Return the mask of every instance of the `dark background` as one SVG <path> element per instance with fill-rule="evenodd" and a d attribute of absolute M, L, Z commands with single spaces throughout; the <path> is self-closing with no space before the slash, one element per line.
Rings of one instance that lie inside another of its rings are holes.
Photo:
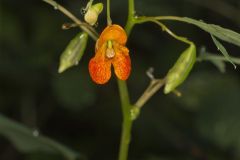
<path fill-rule="evenodd" d="M 121 128 L 121 113 L 119 97 L 115 76 L 105 85 L 97 85 L 92 82 L 88 73 L 88 62 L 94 54 L 94 41 L 90 39 L 84 55 L 78 66 L 70 69 L 61 74 L 57 73 L 60 55 L 68 43 L 79 30 L 77 28 L 65 31 L 60 28 L 64 22 L 71 22 L 63 14 L 39 0 L 26 0 L 22 1 L 14 0 L 0 0 L 0 110 L 1 114 L 22 124 L 32 129 L 37 129 L 40 133 L 53 139 L 76 151 L 92 160 L 110 160 L 117 159 Z M 236 160 L 240 158 L 240 76 L 239 67 L 236 71 L 231 64 L 227 64 L 227 71 L 222 75 L 215 66 L 208 62 L 202 62 L 196 64 L 188 79 L 179 89 L 183 95 L 180 99 L 173 94 L 165 95 L 160 90 L 144 107 L 139 118 L 135 122 L 133 129 L 129 160 Z M 128 41 L 132 62 L 132 73 L 128 81 L 129 89 L 132 102 L 136 101 L 149 83 L 149 79 L 144 72 L 150 67 L 154 67 L 156 77 L 163 77 L 186 46 L 163 32 L 154 23 L 135 26 Z M 240 32 L 240 0 L 235 0 L 201 1 L 193 0 L 136 0 L 137 15 L 173 15 L 190 17 L 219 25 Z M 30 152 L 23 152 L 17 149 L 5 136 L 0 136 L 0 160 L 60 160 L 65 158 L 56 153 L 38 151 Z M 178 22 L 165 22 L 169 27 L 179 35 L 185 36 L 196 43 L 197 47 L 205 46 L 210 51 L 216 53 L 217 51 L 209 35 L 196 27 Z M 114 23 L 125 25 L 127 10 L 127 0 L 112 0 L 111 16 Z M 80 9 L 86 5 L 87 0 L 76 0 L 66 1 L 58 1 L 82 19 Z M 239 56 L 240 49 L 231 44 L 223 43 L 231 55 Z M 100 15 L 99 24 L 96 29 L 100 32 L 106 25 L 105 11 Z"/>

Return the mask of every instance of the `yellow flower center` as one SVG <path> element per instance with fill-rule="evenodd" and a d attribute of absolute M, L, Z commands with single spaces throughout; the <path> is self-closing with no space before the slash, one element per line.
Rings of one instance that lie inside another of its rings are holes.
<path fill-rule="evenodd" d="M 115 52 L 113 48 L 113 44 L 111 43 L 114 43 L 110 40 L 108 40 L 107 43 L 107 48 L 105 53 L 106 57 L 111 59 L 112 58 L 115 56 Z"/>

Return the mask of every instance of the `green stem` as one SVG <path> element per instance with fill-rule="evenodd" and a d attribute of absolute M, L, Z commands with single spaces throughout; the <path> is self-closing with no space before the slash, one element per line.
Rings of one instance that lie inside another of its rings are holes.
<path fill-rule="evenodd" d="M 156 19 L 158 18 L 154 17 L 143 17 L 141 18 L 136 18 L 135 23 L 138 24 L 144 23 L 147 22 L 152 22 L 158 25 L 162 28 L 162 30 L 167 32 L 169 35 L 178 40 L 191 45 L 193 43 L 187 39 L 188 38 L 182 37 L 177 35 L 173 32 L 165 25 L 157 20 Z"/>
<path fill-rule="evenodd" d="M 128 0 L 128 15 L 127 24 L 126 22 L 125 30 L 127 33 L 129 35 L 132 29 L 135 24 L 135 17 L 134 19 L 135 15 L 135 9 L 134 0 Z"/>
<path fill-rule="evenodd" d="M 183 17 L 171 16 L 162 16 L 148 17 L 143 16 L 135 18 L 139 21 L 138 22 L 145 21 L 149 20 L 148 21 L 153 19 L 158 20 L 173 20 L 178 21 L 187 22 Z"/>
<path fill-rule="evenodd" d="M 110 0 L 107 0 L 107 24 L 110 25 L 112 24 L 112 22 L 110 14 Z"/>
<path fill-rule="evenodd" d="M 128 93 L 128 89 L 127 86 L 126 81 L 121 81 L 123 80 L 118 79 L 118 85 L 120 94 L 121 104 L 122 108 L 123 116 L 124 119 L 128 117 L 130 114 L 129 109 L 130 111 L 130 106 L 131 106 Z"/>
<path fill-rule="evenodd" d="M 120 144 L 119 155 L 118 160 L 127 160 L 128 156 L 129 146 L 131 138 L 131 133 L 133 120 L 131 116 L 132 105 L 130 103 L 126 81 L 123 81 L 118 79 L 118 85 L 120 94 L 122 111 L 123 115 L 122 131 L 121 136 L 121 140 Z M 127 35 L 129 35 L 135 23 L 134 20 L 135 9 L 134 8 L 134 0 L 128 0 L 128 19 L 125 28 Z"/>
<path fill-rule="evenodd" d="M 119 156 L 119 160 L 127 160 L 128 156 L 129 144 L 130 144 L 131 136 L 132 122 L 134 122 L 130 119 L 128 120 L 124 120 L 122 126 L 122 132 L 120 149 Z"/>
<path fill-rule="evenodd" d="M 118 84 L 120 95 L 122 110 L 123 116 L 122 131 L 120 147 L 119 154 L 119 160 L 127 160 L 128 154 L 129 145 L 131 137 L 131 135 L 132 121 L 130 112 L 131 110 L 131 106 L 128 93 L 128 89 L 127 86 L 126 81 L 123 81 L 118 79 Z"/>

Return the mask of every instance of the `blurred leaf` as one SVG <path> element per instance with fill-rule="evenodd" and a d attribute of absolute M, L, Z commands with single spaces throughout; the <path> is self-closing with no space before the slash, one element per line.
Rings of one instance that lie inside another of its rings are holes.
<path fill-rule="evenodd" d="M 55 153 L 61 154 L 65 157 L 72 160 L 76 159 L 79 155 L 68 148 L 57 142 L 51 139 L 44 136 L 39 135 L 38 131 L 36 130 L 32 130 L 22 125 L 7 118 L 0 114 L 0 134 L 4 136 L 10 140 L 20 152 L 22 152 L 26 153 L 39 151 L 51 153 Z"/>
<path fill-rule="evenodd" d="M 201 136 L 225 150 L 230 149 L 234 151 L 235 149 L 236 153 L 240 153 L 240 123 L 239 119 L 240 107 L 239 108 L 240 100 L 240 85 L 238 77 L 224 75 L 215 73 L 204 72 L 202 73 L 195 74 L 189 77 L 189 81 L 184 84 L 182 88 L 183 96 L 175 100 L 180 102 L 182 107 L 188 108 L 190 110 L 195 108 L 196 114 L 195 112 L 196 119 L 195 123 L 196 128 Z"/>
<path fill-rule="evenodd" d="M 191 18 L 185 17 L 178 17 L 177 19 L 180 21 L 186 22 L 197 26 L 207 32 L 208 32 L 218 38 L 228 42 L 236 45 L 240 47 L 240 34 L 229 29 L 227 29 L 217 25 L 204 23 L 203 21 L 199 21 Z"/>
<path fill-rule="evenodd" d="M 95 103 L 96 95 L 94 85 L 92 85 L 91 80 L 87 72 L 79 72 L 79 70 L 70 70 L 61 75 L 57 74 L 55 78 L 54 80 L 53 78 L 53 87 L 56 96 L 62 107 L 64 107 L 67 109 L 76 110 L 80 110 L 85 107 L 91 105 Z"/>
<path fill-rule="evenodd" d="M 220 60 L 214 60 L 214 59 L 210 61 L 218 68 L 221 73 L 225 73 L 226 71 L 226 66 L 224 62 Z"/>
<path fill-rule="evenodd" d="M 215 45 L 217 46 L 218 50 L 220 50 L 220 51 L 229 62 L 233 64 L 233 65 L 236 70 L 236 66 L 231 58 L 228 53 L 224 46 L 213 36 L 211 35 L 212 38 Z"/>
<path fill-rule="evenodd" d="M 207 52 L 205 48 L 203 48 L 205 47 L 201 48 L 199 56 L 198 55 L 197 59 L 199 62 L 204 61 L 209 61 L 215 65 L 220 71 L 220 72 L 224 73 L 226 69 L 225 61 L 229 61 L 223 56 L 215 55 L 216 54 Z M 240 65 L 240 58 L 231 56 L 229 56 L 233 62 L 234 63 Z"/>
<path fill-rule="evenodd" d="M 78 64 L 83 55 L 87 44 L 88 38 L 88 37 L 87 33 L 83 32 L 80 32 L 72 39 L 62 54 L 60 58 L 60 64 L 58 72 L 61 73 L 67 69 L 75 65 L 79 65 Z"/>

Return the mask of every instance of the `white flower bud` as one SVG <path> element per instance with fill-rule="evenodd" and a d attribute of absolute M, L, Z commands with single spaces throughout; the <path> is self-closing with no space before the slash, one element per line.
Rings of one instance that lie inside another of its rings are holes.
<path fill-rule="evenodd" d="M 102 12 L 103 8 L 103 4 L 101 3 L 97 3 L 97 4 L 90 6 L 87 11 L 85 15 L 84 14 L 84 18 L 85 20 L 88 24 L 93 25 L 97 22 L 99 14 Z"/>

